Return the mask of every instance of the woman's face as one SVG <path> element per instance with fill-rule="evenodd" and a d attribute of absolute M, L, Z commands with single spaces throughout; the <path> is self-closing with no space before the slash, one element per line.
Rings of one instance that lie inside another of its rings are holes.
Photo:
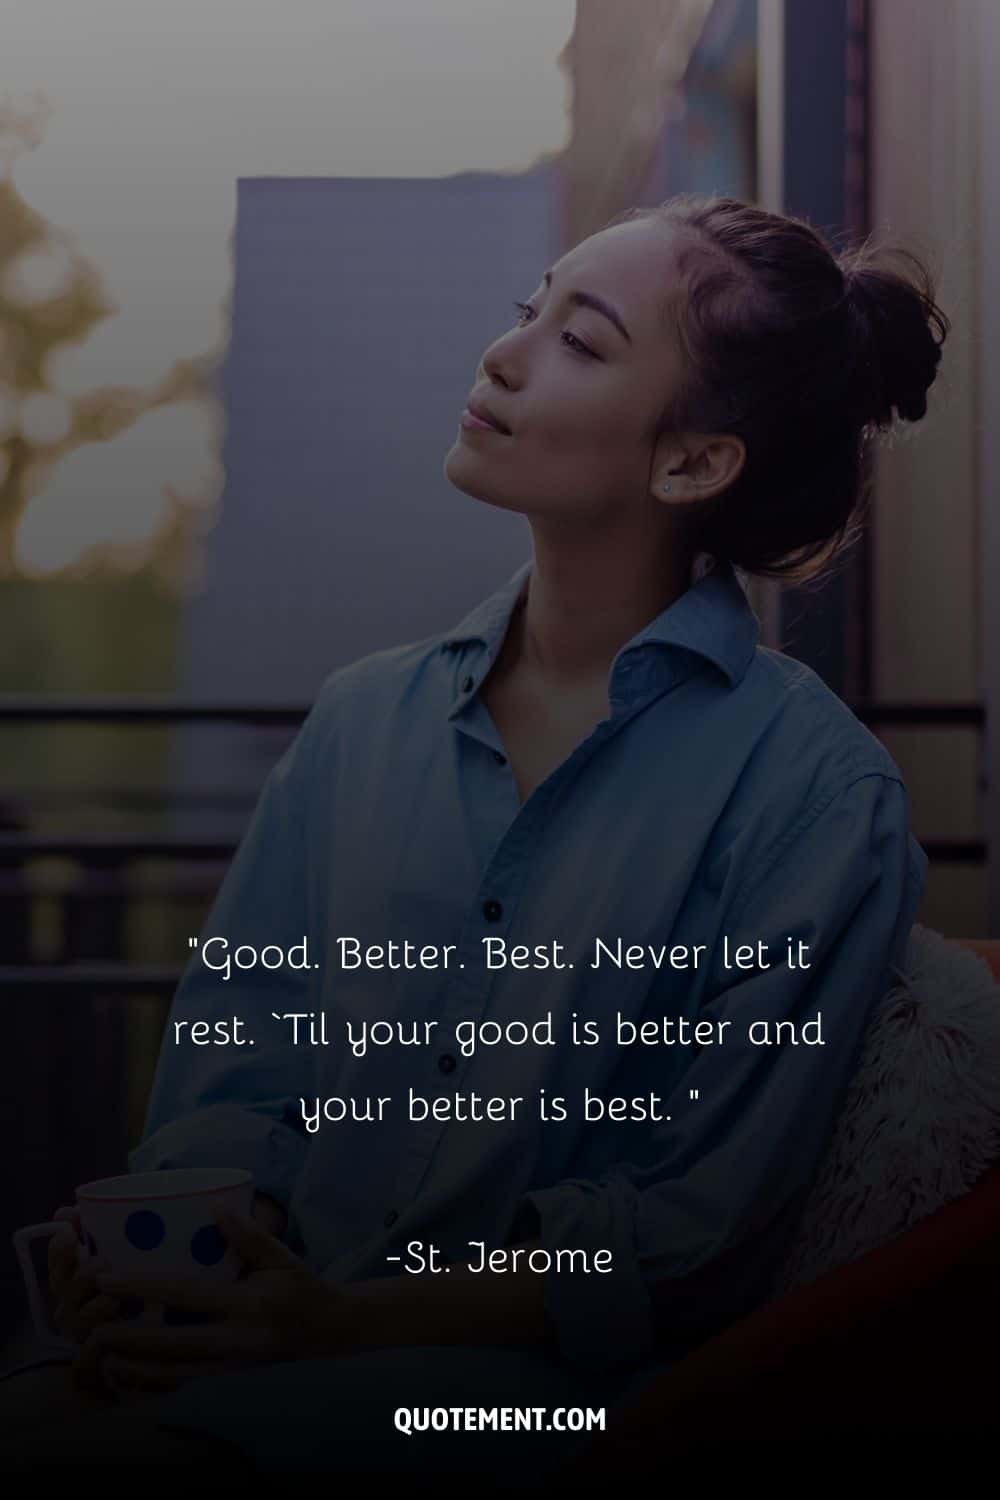
<path fill-rule="evenodd" d="M 600 231 L 561 258 L 517 311 L 515 325 L 486 349 L 456 439 L 445 460 L 445 476 L 459 489 L 486 502 L 539 519 L 600 519 L 648 500 L 655 449 L 655 428 L 667 402 L 678 388 L 683 370 L 681 350 L 665 309 L 673 277 L 671 247 L 677 230 L 661 221 L 638 220 Z M 476 423 L 476 412 L 506 429 Z"/>

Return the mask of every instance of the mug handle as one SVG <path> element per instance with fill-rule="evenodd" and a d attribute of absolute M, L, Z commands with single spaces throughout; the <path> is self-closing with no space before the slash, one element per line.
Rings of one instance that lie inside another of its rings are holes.
<path fill-rule="evenodd" d="M 31 1316 L 36 1333 L 49 1347 L 66 1352 L 75 1352 L 77 1345 L 59 1334 L 50 1321 L 45 1294 L 39 1281 L 31 1249 L 33 1243 L 41 1239 L 49 1239 L 65 1227 L 66 1220 L 26 1226 L 16 1231 L 12 1237 L 14 1247 L 26 1286 Z"/>

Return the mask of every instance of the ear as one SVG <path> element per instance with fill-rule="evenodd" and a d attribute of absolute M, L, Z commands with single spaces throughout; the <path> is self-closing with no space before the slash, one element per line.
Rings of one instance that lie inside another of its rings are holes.
<path fill-rule="evenodd" d="M 653 498 L 667 504 L 709 500 L 720 494 L 733 484 L 743 469 L 746 459 L 746 449 L 742 439 L 732 434 L 682 434 L 672 433 L 663 435 L 657 444 L 651 468 L 650 492 Z"/>

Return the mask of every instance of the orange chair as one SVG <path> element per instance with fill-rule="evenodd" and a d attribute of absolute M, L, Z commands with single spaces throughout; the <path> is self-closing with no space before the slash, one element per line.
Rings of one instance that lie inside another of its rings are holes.
<path fill-rule="evenodd" d="M 566 1471 L 566 1477 L 663 1475 L 665 1461 L 719 1442 L 843 1443 L 903 1430 L 930 1440 L 938 1433 L 995 1433 L 1000 1412 L 995 1373 L 1000 1343 L 1000 1161 L 968 1192 L 878 1248 L 766 1303 L 711 1338 L 608 1412 L 608 1430 L 589 1443 Z M 1000 941 L 970 940 L 964 943 L 985 959 L 1000 982 Z"/>
<path fill-rule="evenodd" d="M 1000 940 L 982 939 L 961 939 L 961 944 L 975 952 L 989 964 L 996 978 L 1000 981 Z"/>

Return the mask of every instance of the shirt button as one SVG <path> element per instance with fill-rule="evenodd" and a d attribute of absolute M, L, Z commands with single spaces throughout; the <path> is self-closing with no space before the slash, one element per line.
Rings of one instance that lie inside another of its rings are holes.
<path fill-rule="evenodd" d="M 438 1066 L 440 1071 L 447 1074 L 453 1072 L 457 1064 L 454 1055 L 445 1053 L 441 1055 L 438 1060 Z"/>
<path fill-rule="evenodd" d="M 461 690 L 464 692 L 470 692 L 474 685 L 474 678 L 471 676 L 466 676 L 461 685 Z"/>
<path fill-rule="evenodd" d="M 399 1215 L 397 1211 L 393 1209 L 388 1212 L 385 1216 L 384 1225 L 387 1228 L 391 1228 L 393 1224 L 397 1221 Z"/>
<path fill-rule="evenodd" d="M 507 764 L 507 759 L 505 755 L 498 751 L 493 751 L 493 757 L 496 763 L 501 766 Z"/>
<path fill-rule="evenodd" d="M 487 921 L 492 922 L 498 921 L 501 917 L 503 913 L 502 905 L 497 901 L 492 899 L 484 902 L 482 909 L 485 917 Z"/>

